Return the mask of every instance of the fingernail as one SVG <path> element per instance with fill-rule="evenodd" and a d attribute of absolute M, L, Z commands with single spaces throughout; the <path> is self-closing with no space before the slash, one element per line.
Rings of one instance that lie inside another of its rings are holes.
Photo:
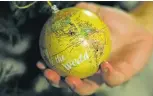
<path fill-rule="evenodd" d="M 73 77 L 67 77 L 65 80 L 68 85 L 74 90 L 74 89 L 79 87 L 82 86 L 83 82 L 79 79 L 81 78 Z"/>
<path fill-rule="evenodd" d="M 37 64 L 36 64 L 38 68 L 42 70 L 46 69 L 46 68 L 41 62 L 37 62 Z"/>
<path fill-rule="evenodd" d="M 59 84 L 56 84 L 52 83 L 52 86 L 58 88 L 60 88 Z"/>
<path fill-rule="evenodd" d="M 52 83 L 57 84 L 59 83 L 60 78 L 57 73 L 49 69 L 46 69 L 44 72 L 45 77 L 51 81 Z"/>
<path fill-rule="evenodd" d="M 113 69 L 110 63 L 108 62 L 104 62 L 106 63 L 103 63 L 101 67 L 102 67 L 102 71 L 105 73 L 112 72 L 113 70 Z"/>
<path fill-rule="evenodd" d="M 104 68 L 104 70 L 103 70 L 105 73 L 108 72 L 108 68 Z"/>

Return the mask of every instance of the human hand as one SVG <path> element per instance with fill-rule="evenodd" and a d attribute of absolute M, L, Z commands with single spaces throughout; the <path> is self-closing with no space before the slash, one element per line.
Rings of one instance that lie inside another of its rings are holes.
<path fill-rule="evenodd" d="M 117 86 L 127 81 L 141 70 L 146 65 L 148 60 L 152 53 L 153 45 L 153 38 L 151 34 L 145 29 L 145 27 L 136 22 L 135 18 L 124 12 L 117 9 L 104 6 L 99 6 L 94 4 L 88 3 L 81 3 L 76 5 L 77 7 L 86 9 L 91 11 L 97 14 L 105 23 L 109 28 L 111 33 L 112 46 L 111 55 L 108 61 L 109 62 L 102 62 L 102 63 L 98 72 L 94 75 L 91 77 L 82 80 L 79 78 L 68 76 L 64 79 L 67 84 L 66 86 L 63 80 L 62 82 L 60 75 L 56 73 L 56 72 L 50 69 L 45 69 L 45 68 L 44 64 L 40 63 L 36 64 L 39 69 L 44 70 L 44 74 L 47 79 L 55 86 L 62 87 L 70 87 L 72 90 L 80 95 L 89 95 L 93 93 L 104 83 L 111 87 Z"/>

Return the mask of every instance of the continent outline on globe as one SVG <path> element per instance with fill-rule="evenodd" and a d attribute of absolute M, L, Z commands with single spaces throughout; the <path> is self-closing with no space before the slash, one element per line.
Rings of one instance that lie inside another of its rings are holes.
<path fill-rule="evenodd" d="M 108 28 L 95 14 L 83 9 L 75 8 L 68 8 L 62 10 L 57 13 L 47 21 L 43 29 L 43 32 L 41 33 L 40 48 L 42 56 L 46 62 L 48 66 L 55 70 L 62 76 L 72 75 L 77 76 L 84 78 L 93 75 L 98 69 L 100 63 L 105 61 L 101 59 L 107 59 L 109 56 L 111 43 L 110 38 L 109 30 Z M 63 13 L 62 12 L 66 12 L 67 15 L 62 16 L 58 15 Z M 87 71 L 82 69 L 84 69 L 85 68 L 89 70 Z M 97 21 L 97 24 L 93 23 L 93 22 Z M 81 69 L 82 72 L 77 71 Z M 78 63 L 79 61 L 81 62 L 82 60 L 82 63 Z M 89 16 L 87 17 L 85 19 L 85 16 Z M 44 47 L 44 49 L 41 48 Z M 65 23 L 60 23 L 63 22 Z M 55 52 L 50 52 L 53 51 Z M 82 58 L 85 57 L 87 58 Z"/>

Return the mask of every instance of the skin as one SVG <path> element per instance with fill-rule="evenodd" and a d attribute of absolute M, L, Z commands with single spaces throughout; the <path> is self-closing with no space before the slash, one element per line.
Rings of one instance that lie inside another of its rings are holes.
<path fill-rule="evenodd" d="M 71 76 L 67 76 L 65 79 L 66 84 L 59 78 L 61 78 L 59 74 L 58 74 L 54 71 L 50 69 L 46 69 L 45 65 L 43 63 L 39 62 L 37 63 L 37 67 L 42 70 L 44 70 L 44 76 L 50 81 L 53 86 L 60 87 L 70 87 L 72 90 L 80 95 L 89 95 L 95 92 L 104 83 L 111 87 L 119 86 L 129 80 L 143 69 L 147 63 L 152 53 L 153 45 L 153 37 L 151 33 L 141 24 L 137 22 L 137 21 L 133 16 L 118 9 L 113 8 L 109 7 L 96 5 L 91 3 L 80 3 L 76 5 L 76 7 L 83 8 L 91 11 L 97 14 L 106 24 L 109 28 L 111 32 L 112 48 L 111 55 L 108 61 L 106 62 L 102 62 L 102 63 L 98 72 L 93 75 L 92 77 L 81 80 L 82 79 Z"/>

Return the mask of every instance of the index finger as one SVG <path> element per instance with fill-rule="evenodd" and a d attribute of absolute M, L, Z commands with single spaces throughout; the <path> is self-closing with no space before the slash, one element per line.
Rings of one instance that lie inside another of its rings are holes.
<path fill-rule="evenodd" d="M 90 11 L 98 15 L 98 14 L 100 10 L 101 6 L 98 5 L 93 3 L 88 3 L 82 2 L 80 3 L 79 3 L 75 6 L 77 7 L 85 9 Z"/>
<path fill-rule="evenodd" d="M 110 18 L 108 19 L 112 18 L 112 14 L 113 15 L 111 11 L 112 11 L 112 9 L 111 7 L 97 4 L 93 3 L 89 3 L 81 2 L 82 3 L 78 3 L 76 6 L 76 7 L 88 10 L 94 13 L 100 17 L 100 19 L 104 20 L 105 19 Z M 115 9 L 114 7 L 113 9 L 114 11 Z M 120 10 L 116 10 L 117 11 L 118 11 Z"/>

